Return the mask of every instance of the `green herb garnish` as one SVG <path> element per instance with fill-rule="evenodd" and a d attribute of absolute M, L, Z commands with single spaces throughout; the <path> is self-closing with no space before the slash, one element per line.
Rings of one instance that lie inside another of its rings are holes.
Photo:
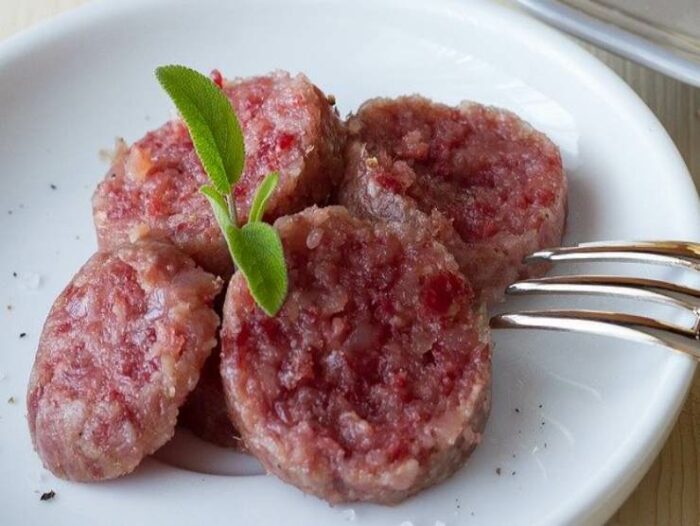
<path fill-rule="evenodd" d="M 207 198 L 225 238 L 234 263 L 246 279 L 250 292 L 257 303 L 268 315 L 273 316 L 279 311 L 287 295 L 288 283 L 287 272 L 282 245 L 278 232 L 270 225 L 262 221 L 266 204 L 278 183 L 279 175 L 275 172 L 268 174 L 257 189 L 251 207 L 247 224 L 239 226 L 235 203 L 231 193 L 243 171 L 245 156 L 244 141 L 239 122 L 226 96 L 209 78 L 187 67 L 176 65 L 169 65 L 156 68 L 156 77 L 179 111 L 189 131 L 197 154 L 211 182 L 199 189 Z"/>

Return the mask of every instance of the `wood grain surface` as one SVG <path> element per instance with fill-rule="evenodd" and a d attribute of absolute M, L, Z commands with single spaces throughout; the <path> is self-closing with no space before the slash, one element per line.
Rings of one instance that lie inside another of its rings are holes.
<path fill-rule="evenodd" d="M 700 377 L 699 373 L 677 423 L 667 443 L 640 485 L 609 522 L 609 526 L 700 526 Z M 612 68 L 636 91 L 655 113 L 666 128 L 678 147 L 694 177 L 696 187 L 700 188 L 700 89 L 691 87 L 589 45 L 583 45 Z M 89 0 L 0 0 L 0 39 L 7 37 L 44 19 L 84 3 Z"/>

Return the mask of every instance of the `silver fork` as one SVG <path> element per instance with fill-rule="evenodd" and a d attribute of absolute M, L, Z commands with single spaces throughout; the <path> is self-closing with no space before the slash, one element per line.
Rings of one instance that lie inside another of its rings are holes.
<path fill-rule="evenodd" d="M 490 318 L 491 328 L 504 329 L 543 329 L 563 331 L 574 331 L 615 337 L 643 343 L 656 344 L 687 353 L 700 361 L 700 289 L 661 280 L 607 275 L 568 275 L 525 280 L 509 285 L 506 294 L 516 295 L 540 293 L 598 295 L 636 299 L 673 306 L 690 314 L 693 321 L 688 327 L 665 322 L 649 317 L 602 310 L 542 310 L 500 314 Z M 700 243 L 677 241 L 652 241 L 648 242 L 613 242 L 585 243 L 574 246 L 540 250 L 525 258 L 525 263 L 592 262 L 599 261 L 644 263 L 683 268 L 700 273 Z"/>

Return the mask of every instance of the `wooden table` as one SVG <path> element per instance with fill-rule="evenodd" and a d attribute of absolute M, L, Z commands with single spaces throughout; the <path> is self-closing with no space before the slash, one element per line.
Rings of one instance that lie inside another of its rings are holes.
<path fill-rule="evenodd" d="M 696 377 L 691 392 L 678 421 L 666 445 L 646 476 L 635 491 L 610 521 L 608 526 L 700 526 L 700 372 Z M 584 46 L 605 62 L 630 84 L 656 114 L 674 140 L 690 169 L 698 188 L 700 188 L 700 89 L 693 88 L 591 46 Z M 89 0 L 0 0 L 0 40 L 41 20 L 84 3 Z"/>

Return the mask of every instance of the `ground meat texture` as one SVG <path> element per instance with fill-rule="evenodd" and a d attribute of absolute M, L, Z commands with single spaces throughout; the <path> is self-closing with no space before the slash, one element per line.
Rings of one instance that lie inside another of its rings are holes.
<path fill-rule="evenodd" d="M 346 176 L 339 192 L 339 202 L 360 216 L 412 222 L 426 221 L 425 214 L 433 214 L 432 223 L 442 223 L 440 240 L 450 249 L 480 297 L 490 302 L 501 299 L 506 286 L 518 279 L 542 273 L 543 267 L 525 267 L 521 258 L 537 249 L 560 244 L 565 224 L 567 185 L 558 148 L 546 137 L 510 112 L 473 103 L 464 103 L 456 108 L 434 103 L 419 96 L 392 99 L 373 99 L 363 104 L 357 114 L 348 119 L 350 138 L 346 152 Z"/>
<path fill-rule="evenodd" d="M 354 501 L 396 502 L 447 477 L 460 467 L 480 440 L 490 405 L 490 347 L 483 309 L 474 309 L 472 290 L 450 253 L 428 231 L 395 223 L 370 222 L 353 217 L 343 207 L 314 208 L 277 220 L 289 272 L 289 295 L 277 317 L 268 317 L 256 306 L 240 273 L 233 276 L 226 297 L 222 325 L 222 377 L 230 412 L 248 447 L 269 471 L 304 490 L 334 503 Z"/>
<path fill-rule="evenodd" d="M 204 440 L 219 446 L 241 450 L 245 450 L 244 443 L 229 417 L 220 374 L 220 358 L 218 350 L 210 356 L 202 370 L 199 382 L 180 411 L 179 423 Z"/>
<path fill-rule="evenodd" d="M 271 75 L 227 82 L 218 73 L 213 76 L 230 100 L 243 128 L 246 150 L 244 173 L 234 192 L 239 218 L 246 221 L 254 192 L 266 174 L 275 170 L 280 173 L 280 182 L 267 205 L 266 220 L 271 221 L 282 215 L 298 211 L 312 204 L 325 202 L 343 172 L 344 127 L 326 96 L 303 75 L 292 77 L 288 73 L 276 72 Z M 188 131 L 181 120 L 175 118 L 127 148 L 124 143 L 118 148 L 112 166 L 93 197 L 93 210 L 99 246 L 104 250 L 145 237 L 167 239 L 191 256 L 204 269 L 225 277 L 231 276 L 233 266 L 223 237 L 206 200 L 198 189 L 209 181 L 195 153 Z"/>
<path fill-rule="evenodd" d="M 172 437 L 179 408 L 198 380 L 200 370 L 215 344 L 219 319 L 211 305 L 222 286 L 221 280 L 197 267 L 193 260 L 169 244 L 147 242 L 96 253 L 81 269 L 55 302 L 45 322 L 28 388 L 28 419 L 33 443 L 45 466 L 58 477 L 79 481 L 110 479 L 131 472 L 145 456 L 152 453 Z"/>

